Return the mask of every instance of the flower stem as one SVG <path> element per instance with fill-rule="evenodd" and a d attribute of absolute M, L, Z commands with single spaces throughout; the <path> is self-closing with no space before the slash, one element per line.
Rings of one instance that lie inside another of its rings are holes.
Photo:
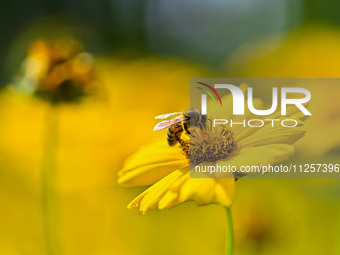
<path fill-rule="evenodd" d="M 231 209 L 230 207 L 226 207 L 227 224 L 227 229 L 226 246 L 226 255 L 233 255 L 234 244 L 233 227 L 232 222 Z"/>
<path fill-rule="evenodd" d="M 47 252 L 48 255 L 55 255 L 60 254 L 59 233 L 59 206 L 57 194 L 56 180 L 57 168 L 57 160 L 56 155 L 57 151 L 58 131 L 58 111 L 57 106 L 51 105 L 47 111 L 45 127 L 44 148 L 42 162 L 42 170 L 41 174 L 42 182 L 42 207 L 43 219 Z"/>

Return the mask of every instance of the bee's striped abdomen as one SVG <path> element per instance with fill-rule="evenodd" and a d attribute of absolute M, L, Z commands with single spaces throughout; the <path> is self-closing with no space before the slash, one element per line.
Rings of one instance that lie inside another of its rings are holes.
<path fill-rule="evenodd" d="M 181 123 L 178 123 L 170 127 L 169 128 L 167 134 L 167 139 L 168 143 L 170 146 L 174 146 L 178 141 L 180 136 L 183 131 L 183 128 Z"/>

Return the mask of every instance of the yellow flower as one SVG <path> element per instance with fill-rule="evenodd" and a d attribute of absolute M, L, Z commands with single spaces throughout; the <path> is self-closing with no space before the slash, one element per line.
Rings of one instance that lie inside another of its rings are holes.
<path fill-rule="evenodd" d="M 80 42 L 70 37 L 63 37 L 55 40 L 39 39 L 34 40 L 29 46 L 27 50 L 27 56 L 23 64 L 23 74 L 19 82 L 18 86 L 23 90 L 30 93 L 34 93 L 44 98 L 54 102 L 65 101 L 72 101 L 76 100 L 81 96 L 94 90 L 95 75 L 94 64 L 94 59 L 91 54 L 84 52 Z"/>
<path fill-rule="evenodd" d="M 126 161 L 123 167 L 118 174 L 119 176 L 118 183 L 128 186 L 141 185 L 152 185 L 137 197 L 129 204 L 127 208 L 139 207 L 139 211 L 143 214 L 152 209 L 168 209 L 186 201 L 193 200 L 199 205 L 216 203 L 229 207 L 233 202 L 235 182 L 234 178 L 190 178 L 190 161 L 194 159 L 203 166 L 207 161 L 217 163 L 221 165 L 232 165 L 238 168 L 242 165 L 250 165 L 271 164 L 286 160 L 294 151 L 292 144 L 303 136 L 305 132 L 302 126 L 305 116 L 301 114 L 297 108 L 289 107 L 285 118 L 295 118 L 298 122 L 298 127 L 290 128 L 285 128 L 281 126 L 273 127 L 269 123 L 259 129 L 248 127 L 232 127 L 227 133 L 224 128 L 216 129 L 208 135 L 214 136 L 215 141 L 222 143 L 226 138 L 230 140 L 229 146 L 221 147 L 218 154 L 209 159 L 192 154 L 190 160 L 185 146 L 186 141 L 174 147 L 168 146 L 166 139 L 157 140 L 140 149 Z M 230 111 L 232 102 L 231 93 L 222 100 L 228 104 L 222 107 Z M 265 117 L 268 119 L 280 119 L 280 113 L 276 113 Z M 254 100 L 254 104 L 258 106 L 262 104 L 262 100 Z M 241 118 L 251 117 L 249 112 Z M 191 143 L 191 152 L 196 150 Z M 238 122 L 238 116 L 233 119 Z M 243 91 L 247 88 L 242 86 Z M 207 143 L 207 148 L 211 145 Z M 232 148 L 229 147 L 232 142 Z"/>

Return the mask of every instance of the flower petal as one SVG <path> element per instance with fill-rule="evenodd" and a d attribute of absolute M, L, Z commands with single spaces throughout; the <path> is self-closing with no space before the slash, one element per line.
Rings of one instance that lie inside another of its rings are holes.
<path fill-rule="evenodd" d="M 236 124 L 232 126 L 232 133 L 233 131 L 235 141 L 237 141 L 257 131 L 257 129 L 251 127 L 246 124 L 243 127 L 243 124 Z M 253 115 L 247 107 L 245 110 L 245 115 L 237 115 L 232 119 L 233 123 L 243 123 L 247 123 L 248 120 L 254 116 L 254 113 Z M 255 108 L 262 108 L 264 102 L 260 99 L 255 98 L 253 101 L 253 104 Z"/>
<path fill-rule="evenodd" d="M 288 159 L 290 155 L 294 154 L 294 147 L 290 145 L 286 144 L 273 144 L 264 146 L 244 148 L 238 151 L 233 152 L 231 156 L 225 160 L 218 161 L 219 165 L 223 167 L 224 165 L 229 166 L 227 165 L 236 166 L 237 170 L 242 166 L 252 166 L 270 164 L 277 163 Z"/>
<path fill-rule="evenodd" d="M 234 190 L 235 182 L 234 178 L 227 178 L 223 180 L 211 178 L 188 178 L 181 188 L 180 191 L 179 201 L 182 202 L 189 200 L 193 200 L 199 205 L 214 203 L 218 202 L 225 206 L 230 206 L 232 202 L 234 195 Z"/>
<path fill-rule="evenodd" d="M 140 186 L 149 185 L 153 184 L 161 179 L 175 170 L 185 167 L 189 164 L 187 158 L 186 160 L 183 155 L 183 160 L 172 161 L 145 165 L 141 161 L 141 166 L 135 168 L 129 171 L 127 171 L 118 178 L 118 183 L 122 185 L 129 186 Z"/>
<path fill-rule="evenodd" d="M 281 111 L 272 114 L 268 116 L 260 117 L 262 118 L 256 117 L 256 119 L 262 119 L 264 122 L 264 126 L 260 128 L 262 129 L 265 127 L 272 126 L 272 121 L 265 121 L 268 120 L 275 119 L 279 121 L 274 121 L 277 126 L 280 120 L 291 118 L 289 119 L 294 119 L 298 121 L 298 125 L 296 126 L 301 126 L 305 123 L 302 122 L 307 119 L 309 116 L 304 115 L 298 108 L 293 105 L 289 105 L 287 108 L 287 113 L 285 116 L 281 116 Z M 258 131 L 258 128 L 250 127 L 247 124 L 244 128 L 243 125 L 238 124 L 233 127 L 232 130 L 234 134 L 235 143 L 249 136 Z M 251 116 L 252 115 L 248 113 L 248 115 L 242 116 L 236 116 L 233 120 L 233 122 L 241 122 L 245 119 L 247 123 L 247 121 Z M 254 107 L 258 109 L 259 108 L 261 108 L 263 104 L 262 100 L 256 99 L 254 99 Z"/>
<path fill-rule="evenodd" d="M 183 159 L 183 156 L 177 146 L 172 147 L 168 145 L 165 137 L 156 140 L 142 147 L 135 153 L 124 162 L 124 166 L 120 173 L 122 174 L 141 165 L 141 161 L 143 165 L 158 163 L 165 162 L 172 160 L 176 160 Z"/>
<path fill-rule="evenodd" d="M 234 178 L 225 179 L 209 178 L 190 178 L 190 173 L 189 171 L 176 181 L 159 202 L 158 209 L 168 209 L 186 201 L 195 201 L 199 205 L 204 205 L 212 203 L 218 203 L 224 206 L 230 206 L 232 202 L 234 196 L 234 192 L 235 184 Z"/>
<path fill-rule="evenodd" d="M 260 146 L 270 144 L 292 144 L 302 137 L 306 132 L 304 128 L 300 127 L 293 127 L 289 128 L 281 126 L 273 127 L 270 125 L 265 125 L 252 134 L 239 141 L 238 142 L 238 146 L 245 147 L 249 147 Z M 255 129 L 257 128 L 252 128 Z"/>
<path fill-rule="evenodd" d="M 187 167 L 183 169 L 174 171 L 153 185 L 147 189 L 132 201 L 128 206 L 129 210 L 135 207 L 139 207 L 140 214 L 144 214 L 148 211 L 154 209 L 158 207 L 158 203 L 163 196 L 172 186 L 177 180 L 181 178 L 185 173 L 189 171 Z"/>
<path fill-rule="evenodd" d="M 168 174 L 177 169 L 179 169 L 187 165 L 188 165 L 188 161 L 181 153 L 179 148 L 175 147 L 171 147 L 166 144 L 166 140 L 167 139 L 163 138 L 152 143 L 140 149 L 126 161 L 123 167 L 118 174 L 119 178 L 118 181 L 120 184 L 129 186 L 134 185 L 149 185 L 155 183 Z"/>
<path fill-rule="evenodd" d="M 294 105 L 288 105 L 286 109 L 286 115 L 284 115 L 284 117 L 289 118 L 293 117 L 296 114 L 300 114 L 301 112 L 299 108 Z M 278 111 L 266 117 L 268 119 L 278 119 L 282 118 L 283 115 L 282 115 L 281 111 Z M 308 108 L 309 102 L 305 104 L 304 103 L 304 107 Z M 303 116 L 305 116 L 304 114 Z"/>
<path fill-rule="evenodd" d="M 202 178 L 190 178 L 189 166 L 180 170 L 177 170 L 167 176 L 146 190 L 131 202 L 127 207 L 131 209 L 138 206 L 141 214 L 145 214 L 147 211 L 158 208 L 159 209 L 168 209 L 186 201 L 194 200 L 199 205 L 214 203 L 219 203 L 225 206 L 230 206 L 232 202 L 234 195 L 235 182 L 234 179 L 224 179 Z"/>

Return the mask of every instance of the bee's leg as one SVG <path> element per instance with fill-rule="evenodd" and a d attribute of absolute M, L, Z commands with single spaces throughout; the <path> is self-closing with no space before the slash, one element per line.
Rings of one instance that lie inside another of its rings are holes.
<path fill-rule="evenodd" d="M 183 128 L 185 132 L 189 135 L 190 135 L 190 122 L 183 122 Z"/>
<path fill-rule="evenodd" d="M 211 130 L 212 128 L 212 120 L 210 119 L 208 119 L 209 123 L 208 129 Z"/>
<path fill-rule="evenodd" d="M 182 135 L 183 130 L 181 130 L 175 133 L 175 138 L 177 142 L 180 142 L 181 138 L 181 133 Z"/>
<path fill-rule="evenodd" d="M 207 120 L 207 116 L 205 115 L 200 115 L 201 117 L 201 122 L 205 127 Z"/>
<path fill-rule="evenodd" d="M 205 115 L 200 115 L 201 119 L 200 123 L 201 129 L 207 129 L 207 116 Z"/>

